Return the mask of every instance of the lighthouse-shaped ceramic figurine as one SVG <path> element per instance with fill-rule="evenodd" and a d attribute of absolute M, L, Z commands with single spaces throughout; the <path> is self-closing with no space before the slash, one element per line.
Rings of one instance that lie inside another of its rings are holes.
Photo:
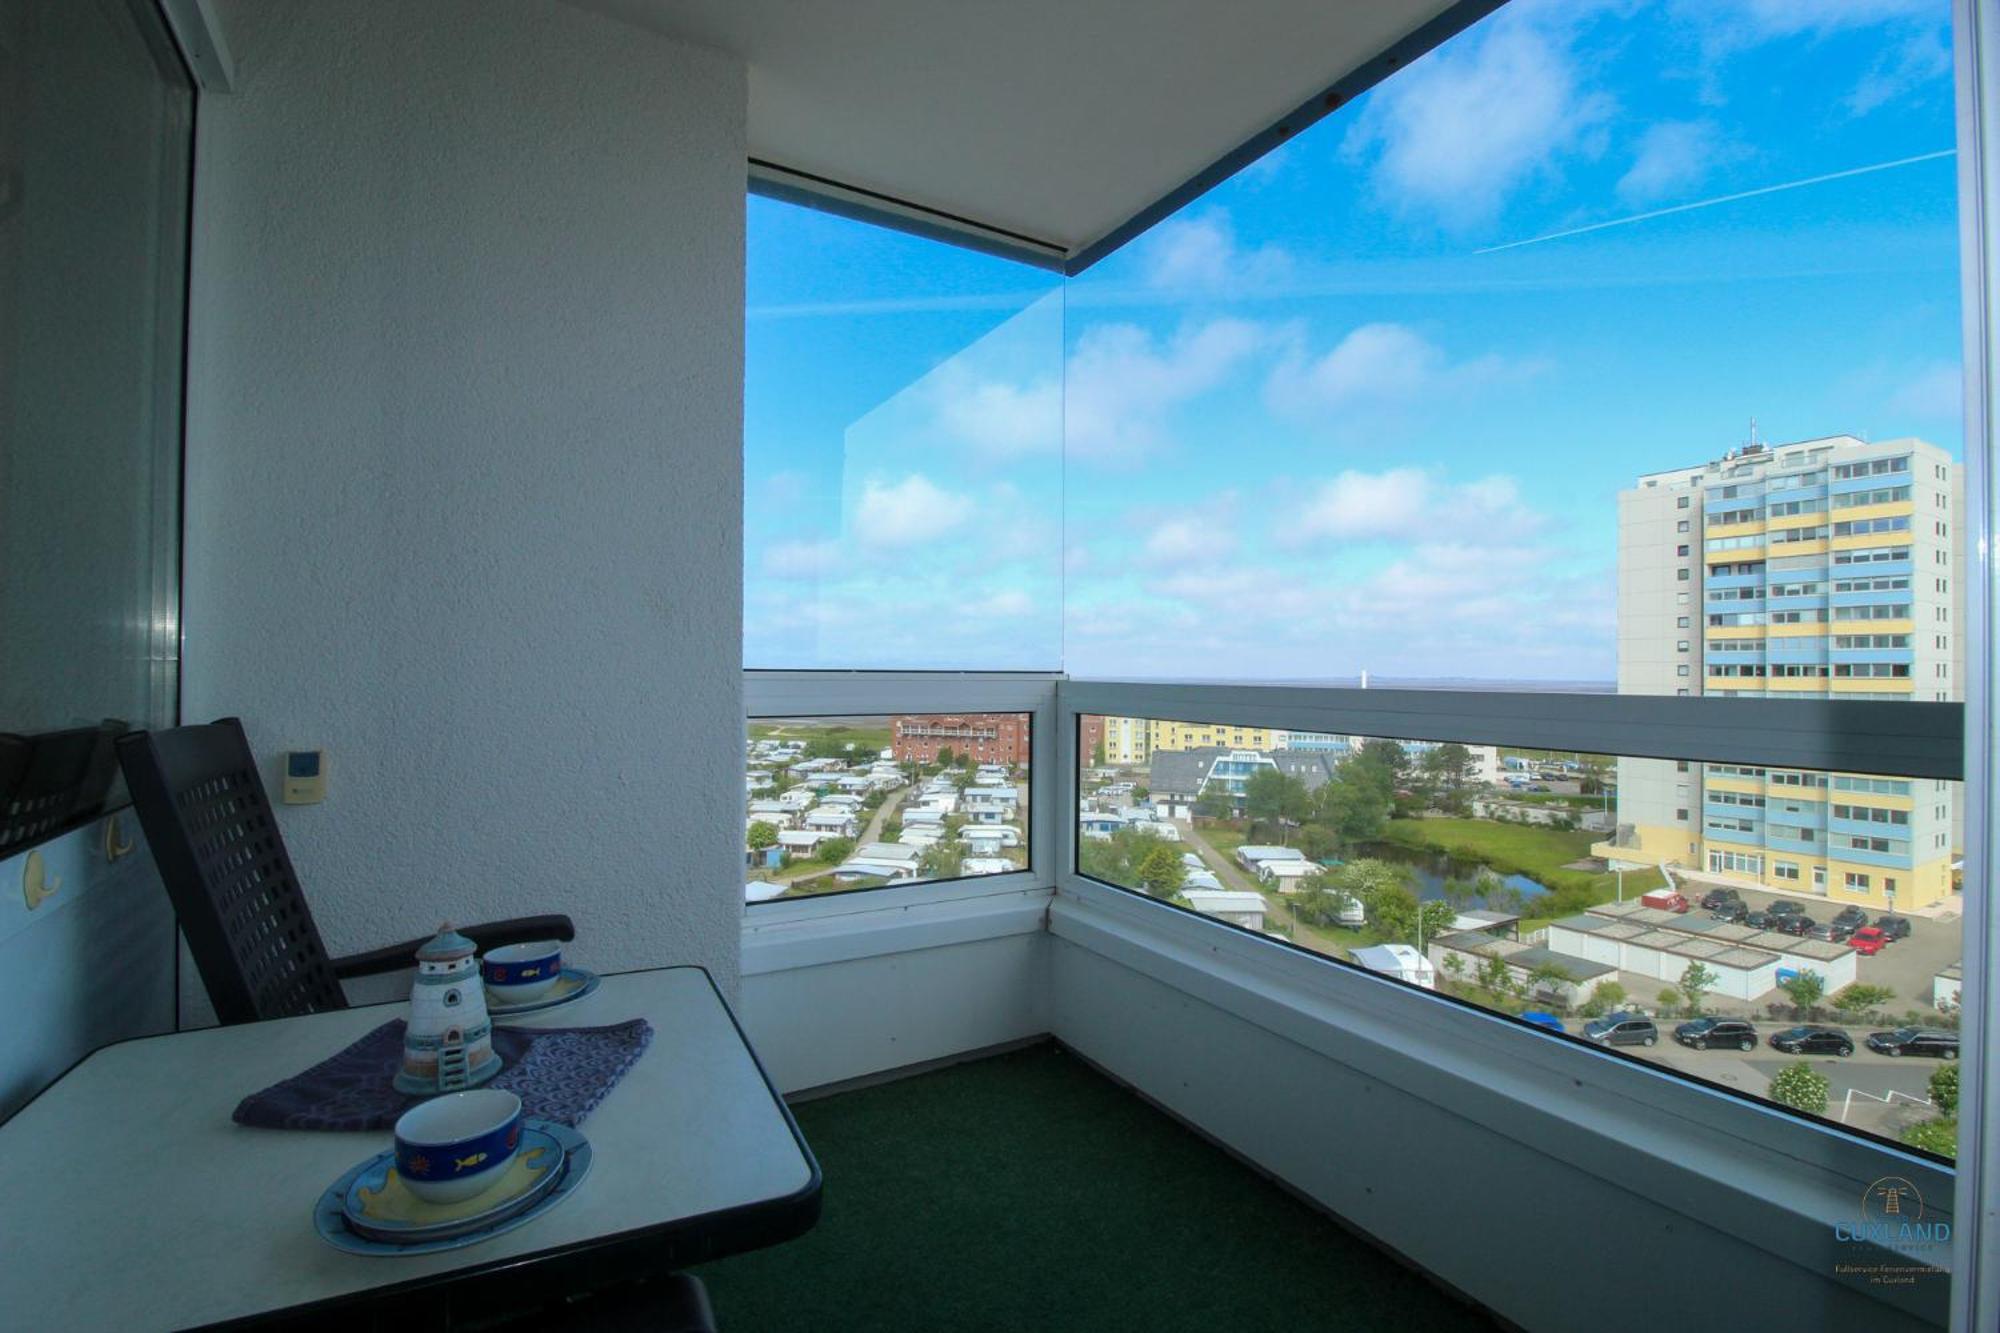
<path fill-rule="evenodd" d="M 413 986 L 402 1067 L 393 1082 L 399 1091 L 418 1095 L 462 1090 L 482 1083 L 498 1072 L 502 1063 L 492 1049 L 491 1028 L 473 942 L 444 924 L 436 935 L 417 950 L 418 971 Z"/>

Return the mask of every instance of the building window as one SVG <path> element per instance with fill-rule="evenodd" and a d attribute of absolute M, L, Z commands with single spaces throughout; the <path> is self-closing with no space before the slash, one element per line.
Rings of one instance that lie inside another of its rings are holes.
<path fill-rule="evenodd" d="M 1688 520 L 1678 520 L 1676 530 L 1679 533 L 1686 533 L 1690 531 L 1690 524 Z"/>
<path fill-rule="evenodd" d="M 1676 675 L 1682 677 L 1686 677 L 1690 675 L 1690 667 L 1686 664 L 1681 664 L 1676 666 Z"/>
<path fill-rule="evenodd" d="M 1676 507 L 1679 509 L 1686 509 L 1690 507 L 1690 497 L 1684 495 L 1677 497 Z"/>
<path fill-rule="evenodd" d="M 1688 581 L 1691 577 L 1691 571 L 1685 568 L 1676 571 L 1676 576 L 1679 581 Z"/>
<path fill-rule="evenodd" d="M 1864 873 L 1854 872 L 1846 872 L 1844 879 L 1844 884 L 1846 889 L 1852 892 L 1867 893 L 1871 891 L 1870 876 Z"/>

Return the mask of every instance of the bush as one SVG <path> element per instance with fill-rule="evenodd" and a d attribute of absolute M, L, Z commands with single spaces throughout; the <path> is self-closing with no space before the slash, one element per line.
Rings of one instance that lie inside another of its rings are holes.
<path fill-rule="evenodd" d="M 1809 1113 L 1822 1115 L 1826 1112 L 1830 1087 L 1830 1081 L 1804 1060 L 1784 1067 L 1770 1082 L 1768 1096 L 1772 1101 Z"/>
<path fill-rule="evenodd" d="M 1657 999 L 1658 1008 L 1663 1016 L 1670 1014 L 1681 1006 L 1683 999 L 1679 991 L 1671 987 L 1660 989 Z"/>
<path fill-rule="evenodd" d="M 1957 1123 L 1955 1117 L 1940 1117 L 1909 1127 L 1903 1131 L 1902 1138 L 1905 1143 L 1947 1158 L 1955 1159 L 1957 1142 Z"/>
<path fill-rule="evenodd" d="M 1929 1081 L 1931 1099 L 1941 1115 L 1955 1118 L 1959 1100 L 1959 1066 L 1955 1062 L 1941 1067 L 1932 1074 Z"/>

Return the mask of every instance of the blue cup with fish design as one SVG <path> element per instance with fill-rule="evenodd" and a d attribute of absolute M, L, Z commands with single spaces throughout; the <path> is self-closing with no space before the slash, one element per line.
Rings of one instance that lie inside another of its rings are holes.
<path fill-rule="evenodd" d="M 502 1006 L 527 1003 L 541 998 L 554 986 L 562 972 L 562 953 L 560 942 L 546 941 L 502 946 L 487 952 L 481 958 L 482 975 L 488 998 Z"/>
<path fill-rule="evenodd" d="M 519 1149 L 523 1103 L 513 1092 L 487 1088 L 446 1094 L 424 1102 L 404 1113 L 394 1127 L 396 1170 L 406 1187 L 419 1198 L 432 1203 L 452 1203 L 475 1197 L 499 1182 Z"/>

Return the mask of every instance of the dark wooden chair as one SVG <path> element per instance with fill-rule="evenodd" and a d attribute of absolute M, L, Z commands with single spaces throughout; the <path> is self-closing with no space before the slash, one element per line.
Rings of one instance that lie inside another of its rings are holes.
<path fill-rule="evenodd" d="M 164 731 L 127 733 L 116 742 L 136 813 L 218 1017 L 227 1024 L 346 1008 L 341 981 L 409 968 L 423 937 L 338 959 L 329 958 L 289 859 L 241 723 L 234 717 Z M 484 951 L 510 943 L 574 938 L 573 924 L 565 915 L 544 915 L 458 928 Z"/>

